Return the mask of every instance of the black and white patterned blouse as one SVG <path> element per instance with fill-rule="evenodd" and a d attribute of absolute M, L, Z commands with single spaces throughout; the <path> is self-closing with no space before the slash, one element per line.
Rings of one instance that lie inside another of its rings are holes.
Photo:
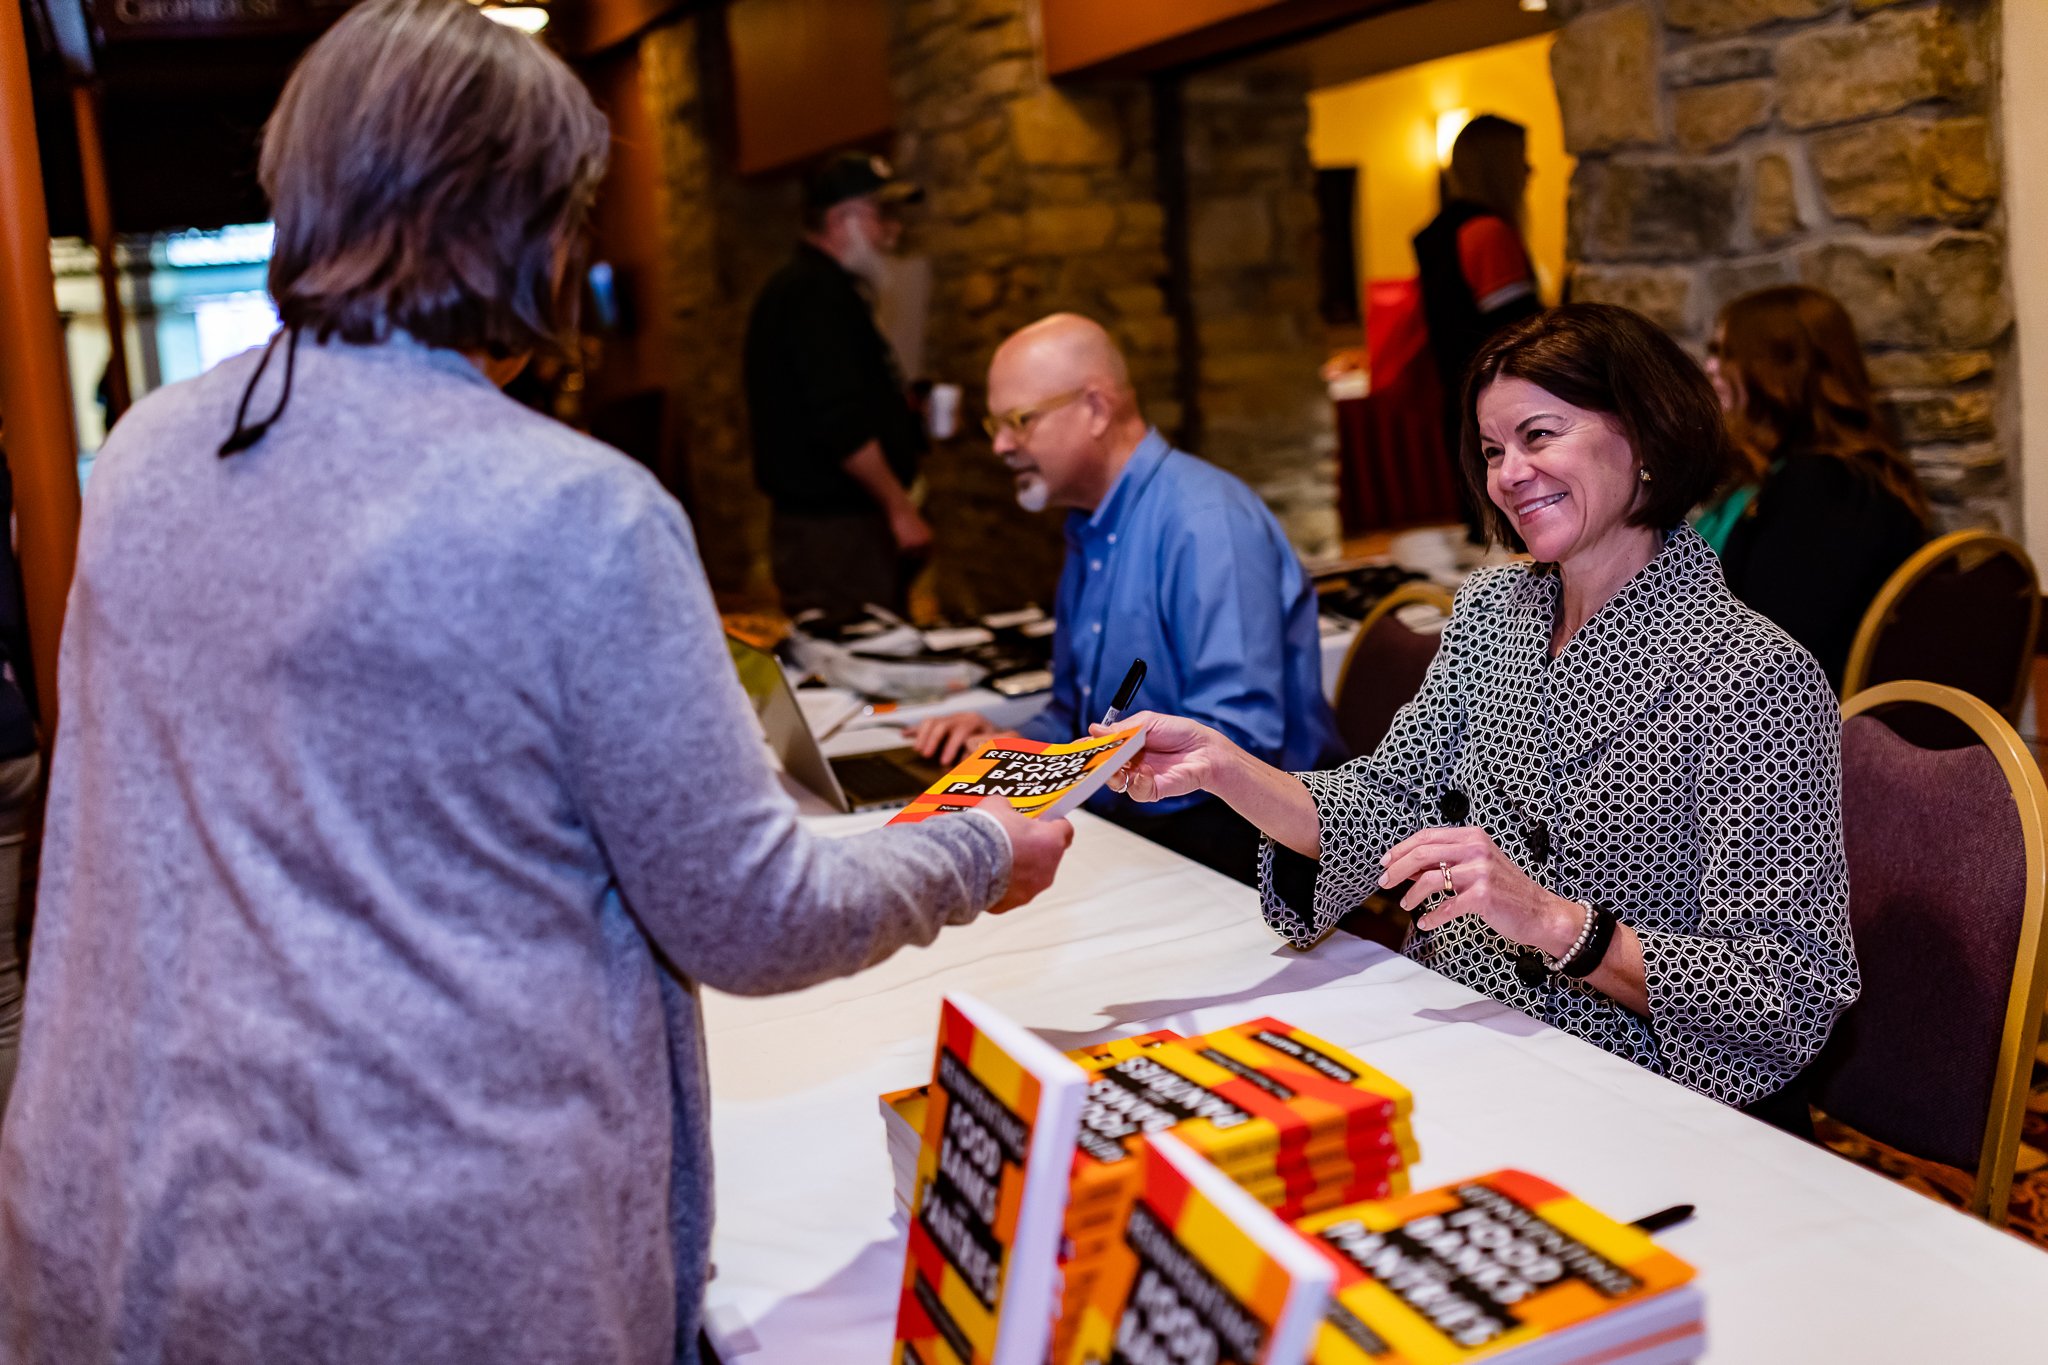
<path fill-rule="evenodd" d="M 1612 911 L 1641 938 L 1650 1011 L 1647 1021 L 1583 983 L 1560 978 L 1532 988 L 1515 973 L 1515 945 L 1472 914 L 1412 940 L 1407 955 L 1447 976 L 1724 1102 L 1742 1106 L 1783 1088 L 1815 1055 L 1860 986 L 1847 915 L 1848 886 L 1840 819 L 1839 710 L 1823 672 L 1788 636 L 1727 592 L 1714 551 L 1689 527 L 1672 532 L 1657 555 L 1550 659 L 1548 650 L 1560 580 L 1518 564 L 1479 572 L 1460 593 L 1434 665 L 1375 753 L 1334 770 L 1301 775 L 1318 807 L 1322 855 L 1314 874 L 1313 907 L 1293 905 L 1274 889 L 1272 844 L 1260 853 L 1263 912 L 1276 930 L 1304 947 L 1375 888 L 1384 850 L 1424 826 L 1478 824 L 1526 873 L 1552 892 Z"/>

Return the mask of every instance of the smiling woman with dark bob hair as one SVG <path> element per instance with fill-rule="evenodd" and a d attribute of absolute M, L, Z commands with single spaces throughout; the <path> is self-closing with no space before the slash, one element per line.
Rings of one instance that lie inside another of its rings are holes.
<path fill-rule="evenodd" d="M 568 281 L 609 142 L 605 122 L 561 59 L 461 0 L 368 0 L 309 49 L 266 131 L 261 171 L 278 226 L 270 286 L 285 324 L 271 345 L 140 402 L 105 443 L 87 502 L 61 657 L 62 700 L 19 1079 L 0 1139 L 0 1356 L 10 1365 L 642 1365 L 695 1358 L 712 1217 L 708 1087 L 696 988 L 767 994 L 848 973 L 1046 886 L 1071 827 L 979 812 L 837 839 L 804 828 L 768 763 L 681 510 L 641 467 L 500 393 L 526 354 L 569 340 Z"/>
<path fill-rule="evenodd" d="M 1682 519 L 1730 459 L 1714 393 L 1699 367 L 1647 319 L 1615 306 L 1571 305 L 1513 327 L 1481 350 L 1464 386 L 1463 467 L 1485 497 L 1492 534 L 1527 548 L 1535 562 L 1481 570 L 1464 586 L 1428 677 L 1375 753 L 1332 771 L 1290 775 L 1253 760 L 1217 732 L 1180 718 L 1155 717 L 1143 756 L 1119 778 L 1142 801 L 1202 788 L 1219 795 L 1265 832 L 1260 871 L 1265 915 L 1276 930 L 1305 947 L 1377 888 L 1411 883 L 1402 904 L 1420 912 L 1407 954 L 1450 977 L 1715 1098 L 1797 1131 L 1811 1131 L 1800 1077 L 1857 991 L 1841 834 L 1838 711 L 1826 679 L 1807 652 L 1726 590 L 1715 555 Z"/>

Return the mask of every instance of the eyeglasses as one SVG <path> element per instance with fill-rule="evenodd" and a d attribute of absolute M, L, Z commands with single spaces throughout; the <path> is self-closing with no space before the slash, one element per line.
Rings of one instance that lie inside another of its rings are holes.
<path fill-rule="evenodd" d="M 992 441 L 1006 431 L 1021 441 L 1035 420 L 1084 396 L 1087 388 L 1079 388 L 1052 397 L 1030 406 L 1017 408 L 1001 413 L 990 413 L 981 420 L 983 428 Z"/>

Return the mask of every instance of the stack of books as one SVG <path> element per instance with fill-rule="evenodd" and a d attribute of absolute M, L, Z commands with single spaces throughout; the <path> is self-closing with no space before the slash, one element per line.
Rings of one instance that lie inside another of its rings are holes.
<path fill-rule="evenodd" d="M 943 1009 L 934 1084 L 882 1097 L 899 1200 L 910 1219 L 895 1361 L 1027 1360 L 1069 1365 L 1175 1359 L 1269 1365 L 1686 1365 L 1704 1352 L 1703 1306 L 1692 1268 L 1650 1240 L 1538 1177 L 1509 1169 L 1410 1194 L 1412 1098 L 1406 1088 L 1326 1041 L 1269 1017 L 1187 1039 L 1166 1030 L 1061 1054 L 978 1002 L 948 997 Z"/>
<path fill-rule="evenodd" d="M 907 1235 L 892 1354 L 894 1365 L 987 1365 L 1014 1362 L 1042 1365 L 1050 1348 L 1051 1305 L 1058 1297 L 1058 1254 L 1072 1153 L 1090 1075 L 1052 1046 L 984 1002 L 951 993 L 943 998 Z"/>
<path fill-rule="evenodd" d="M 930 1085 L 926 1084 L 883 1094 L 879 1099 L 893 1172 L 895 1210 L 906 1222 L 911 1213 L 928 1104 Z M 1180 1035 L 1172 1030 L 1160 1030 L 1069 1051 L 1066 1056 L 1091 1073 L 1164 1042 L 1180 1040 Z"/>
<path fill-rule="evenodd" d="M 911 1214 L 918 1160 L 928 1103 L 929 1085 L 921 1085 L 884 1094 L 879 1098 L 893 1174 L 895 1212 L 907 1222 Z"/>
<path fill-rule="evenodd" d="M 1166 1131 L 1273 1213 L 1287 1219 L 1361 1200 L 1406 1193 L 1408 1167 L 1418 1156 L 1410 1125 L 1412 1098 L 1408 1089 L 1339 1048 L 1276 1019 L 1263 1018 L 1196 1037 L 1159 1043 L 1099 1067 L 1085 1098 L 1061 1252 L 1062 1291 L 1054 1335 L 1054 1361 L 1068 1358 L 1084 1305 L 1099 1296 L 1104 1275 L 1112 1275 L 1130 1213 L 1142 1189 L 1144 1140 Z"/>
<path fill-rule="evenodd" d="M 1330 1210 L 1298 1220 L 1294 1225 L 1336 1270 L 1336 1280 L 1310 1359 L 1313 1365 L 1545 1365 L 1594 1360 L 1606 1365 L 1684 1365 L 1704 1352 L 1703 1304 L 1688 1264 L 1658 1247 L 1646 1233 L 1606 1216 L 1549 1182 L 1519 1171 L 1505 1170 L 1428 1191 Z"/>

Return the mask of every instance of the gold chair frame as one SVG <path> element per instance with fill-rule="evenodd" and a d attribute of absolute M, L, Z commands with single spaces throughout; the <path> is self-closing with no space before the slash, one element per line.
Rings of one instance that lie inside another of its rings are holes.
<path fill-rule="evenodd" d="M 2041 616 L 2038 572 L 2023 545 L 2001 534 L 1983 529 L 1966 529 L 1936 538 L 1909 557 L 1886 581 L 1863 616 L 1853 642 L 1843 676 L 1842 694 L 1845 699 L 1861 693 L 1867 686 L 1872 657 L 1883 628 L 1900 599 L 1939 564 L 1974 550 L 2013 557 L 2023 564 L 2037 586 L 2022 652 L 2023 665 L 2008 703 L 1998 709 L 2006 720 L 2017 723 L 2028 691 Z"/>
<path fill-rule="evenodd" d="M 1997 761 L 2009 785 L 2018 811 L 2023 840 L 2025 900 L 1993 1085 L 1969 1212 L 1995 1226 L 2005 1225 L 2030 1080 L 2048 992 L 2048 937 L 2044 937 L 2044 906 L 2048 906 L 2048 786 L 2030 750 L 2008 721 L 1982 700 L 1952 687 L 1909 680 L 1889 682 L 1858 692 L 1841 705 L 1845 720 L 1886 706 L 1921 703 L 1944 711 L 1969 727 Z"/>
<path fill-rule="evenodd" d="M 1333 702 L 1344 695 L 1353 669 L 1358 663 L 1362 646 L 1377 623 L 1383 618 L 1403 606 L 1418 603 L 1434 607 L 1448 619 L 1453 609 L 1453 593 L 1436 584 L 1425 580 L 1415 580 L 1398 585 L 1374 605 L 1363 619 L 1340 665 L 1332 697 Z"/>

